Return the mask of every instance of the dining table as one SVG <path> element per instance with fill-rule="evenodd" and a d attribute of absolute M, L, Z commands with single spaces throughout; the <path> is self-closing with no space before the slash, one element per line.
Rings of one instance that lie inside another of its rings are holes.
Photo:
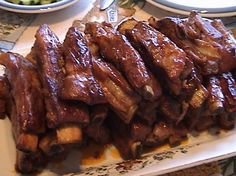
<path fill-rule="evenodd" d="M 4 51 L 9 51 L 19 53 L 23 55 L 27 55 L 33 45 L 35 40 L 34 36 L 40 25 L 44 24 L 48 24 L 58 37 L 60 41 L 63 41 L 66 33 L 70 26 L 75 25 L 83 27 L 83 24 L 89 21 L 96 21 L 100 22 L 105 21 L 109 22 L 114 25 L 118 24 L 122 19 L 134 17 L 141 20 L 147 20 L 152 16 L 159 19 L 169 16 L 185 17 L 185 16 L 164 10 L 154 6 L 152 4 L 143 1 L 137 4 L 131 9 L 125 9 L 118 6 L 117 3 L 113 3 L 110 7 L 102 11 L 99 8 L 99 0 L 79 0 L 70 6 L 53 12 L 33 14 L 21 13 L 17 13 L 4 10 L 0 10 L 0 49 Z M 236 158 L 231 155 L 227 157 L 211 160 L 207 160 L 204 162 L 198 162 L 190 167 L 186 168 L 172 169 L 171 172 L 162 173 L 166 176 L 170 176 L 179 175 L 183 176 L 187 175 L 191 176 L 224 175 L 231 175 L 235 174 L 236 168 Z M 233 33 L 235 31 L 236 23 L 236 16 L 221 18 L 226 27 Z M 9 173 L 11 172 L 2 172 L 10 168 L 3 168 L 0 164 L 0 175 L 5 175 L 1 173 Z M 0 144 L 0 152 L 6 148 L 2 149 Z M 141 173 L 145 176 L 144 172 Z M 139 175 L 137 171 L 136 175 Z M 12 169 L 11 173 L 13 173 Z"/>

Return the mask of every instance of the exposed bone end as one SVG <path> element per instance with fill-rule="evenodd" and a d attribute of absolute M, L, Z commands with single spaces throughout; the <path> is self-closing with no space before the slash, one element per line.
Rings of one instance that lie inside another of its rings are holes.
<path fill-rule="evenodd" d="M 138 158 L 141 156 L 143 150 L 143 146 L 141 142 L 140 141 L 133 143 L 131 146 L 131 152 L 132 158 L 135 158 L 133 159 Z"/>
<path fill-rule="evenodd" d="M 145 87 L 144 85 L 144 98 L 147 100 L 152 100 L 153 99 L 155 95 L 154 96 L 154 92 L 151 86 L 146 85 Z"/>
<path fill-rule="evenodd" d="M 156 26 L 156 23 L 157 21 L 152 15 L 148 20 L 149 25 L 154 26 Z"/>
<path fill-rule="evenodd" d="M 16 142 L 16 146 L 20 151 L 29 152 L 35 152 L 37 150 L 38 142 L 38 136 L 34 134 L 26 133 L 21 133 L 17 138 Z"/>
<path fill-rule="evenodd" d="M 46 164 L 46 162 L 42 156 L 41 152 L 39 151 L 38 151 L 31 153 L 27 153 L 17 150 L 16 156 L 16 160 L 15 167 L 16 171 L 17 171 L 23 174 L 29 174 L 38 170 L 38 169 Z"/>
<path fill-rule="evenodd" d="M 208 92 L 205 87 L 201 86 L 199 86 L 197 90 L 194 93 L 189 103 L 194 109 L 200 108 L 207 98 L 208 96 Z"/>
<path fill-rule="evenodd" d="M 40 139 L 39 143 L 39 147 L 43 152 L 46 156 L 51 157 L 53 157 L 57 155 L 58 154 L 62 154 L 60 153 L 64 152 L 64 147 L 60 144 L 58 144 L 57 139 L 57 137 L 55 133 L 50 133 L 52 134 L 47 134 L 47 135 Z"/>
<path fill-rule="evenodd" d="M 67 125 L 60 127 L 56 130 L 58 143 L 61 144 L 69 144 L 78 143 L 82 142 L 82 132 L 81 127 L 77 126 L 79 125 L 73 124 L 69 124 L 71 125 Z"/>
<path fill-rule="evenodd" d="M 138 21 L 133 18 L 126 20 L 121 22 L 118 26 L 117 29 L 120 33 L 124 35 L 126 30 L 128 30 L 133 29 L 138 22 Z"/>

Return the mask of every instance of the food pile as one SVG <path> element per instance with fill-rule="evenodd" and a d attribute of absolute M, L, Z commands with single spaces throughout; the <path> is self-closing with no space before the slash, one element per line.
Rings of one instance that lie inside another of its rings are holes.
<path fill-rule="evenodd" d="M 35 42 L 30 53 L 25 57 L 15 53 L 8 52 L 0 54 L 0 63 L 6 67 L 6 74 L 0 78 L 0 107 L 2 118 L 6 112 L 11 121 L 17 150 L 16 169 L 22 173 L 30 173 L 43 167 L 43 163 L 46 163 L 65 158 L 71 148 L 86 145 L 92 140 L 101 145 L 111 143 L 115 145 L 124 159 L 134 159 L 140 157 L 143 147 L 152 147 L 167 143 L 173 146 L 179 145 L 192 130 L 202 131 L 214 126 L 228 130 L 234 128 L 235 123 L 236 101 L 236 41 L 218 19 L 212 21 L 201 18 L 196 12 L 192 12 L 188 19 L 183 19 L 167 17 L 158 21 L 153 18 L 146 22 L 128 19 L 115 28 L 107 23 L 88 22 L 85 26 L 85 30 L 81 31 L 75 27 L 70 27 L 62 44 L 47 25 L 41 25 L 35 36 Z"/>

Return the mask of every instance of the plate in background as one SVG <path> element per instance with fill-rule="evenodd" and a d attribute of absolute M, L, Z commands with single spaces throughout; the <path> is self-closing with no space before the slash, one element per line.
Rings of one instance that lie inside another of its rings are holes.
<path fill-rule="evenodd" d="M 153 5 L 165 10 L 175 13 L 185 15 L 189 15 L 189 11 L 195 10 L 199 12 L 202 16 L 209 17 L 228 17 L 236 15 L 236 0 L 228 0 L 223 2 L 222 4 L 222 0 L 200 0 L 196 1 L 184 0 L 148 0 L 146 1 L 150 3 Z"/>
<path fill-rule="evenodd" d="M 0 7 L 1 9 L 13 12 L 22 13 L 45 13 L 54 11 L 62 9 L 67 7 L 77 2 L 79 0 L 63 0 L 56 2 L 48 4 L 42 5 L 20 5 L 11 3 L 4 0 L 0 0 Z"/>

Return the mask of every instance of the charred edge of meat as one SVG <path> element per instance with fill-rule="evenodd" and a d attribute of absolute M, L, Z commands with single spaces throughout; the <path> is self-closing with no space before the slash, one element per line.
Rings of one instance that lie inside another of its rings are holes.
<path fill-rule="evenodd" d="M 106 118 L 108 114 L 108 106 L 106 104 L 102 104 L 100 105 L 96 105 L 91 107 L 90 114 L 90 119 L 91 117 L 90 123 L 93 124 L 102 124 Z"/>
<path fill-rule="evenodd" d="M 220 84 L 220 80 L 215 76 L 213 76 L 209 78 L 207 87 L 209 94 L 209 96 L 207 100 L 207 105 L 209 108 L 210 113 L 213 115 L 221 114 L 224 110 L 224 104 L 225 98 L 222 91 L 223 91 Z"/>
<path fill-rule="evenodd" d="M 92 139 L 97 143 L 100 144 L 105 145 L 103 144 L 108 144 L 110 141 L 110 131 L 105 124 L 93 124 L 89 125 L 85 130 L 85 133 Z"/>
<path fill-rule="evenodd" d="M 134 49 L 128 41 L 125 36 L 116 31 L 112 28 L 103 23 L 102 24 L 96 23 L 87 23 L 85 33 L 90 34 L 99 47 L 101 55 L 107 60 L 115 65 L 116 68 L 123 73 L 131 85 L 144 99 L 151 100 L 156 100 L 161 94 L 161 88 L 159 84 L 150 71 L 146 67 L 141 57 L 138 52 Z"/>
<path fill-rule="evenodd" d="M 132 137 L 130 134 L 130 126 L 121 121 L 116 115 L 110 113 L 108 125 L 111 133 L 113 143 L 119 151 L 119 152 L 124 159 L 134 159 L 139 158 L 141 153 L 142 153 L 143 146 L 142 142 L 134 139 Z"/>
<path fill-rule="evenodd" d="M 231 73 L 229 72 L 227 73 L 223 73 L 220 77 L 220 83 L 223 93 L 223 94 L 225 98 L 224 104 L 226 111 L 231 113 L 236 111 L 236 82 L 233 77 Z"/>
<path fill-rule="evenodd" d="M 65 151 L 65 147 L 62 145 L 58 143 L 56 133 L 54 132 L 49 132 L 44 135 L 44 136 L 40 138 L 39 143 L 39 147 L 48 158 L 50 158 L 50 161 L 52 158 L 56 158 L 59 155 L 63 154 Z"/>
<path fill-rule="evenodd" d="M 17 150 L 17 154 L 15 167 L 18 172 L 25 174 L 31 174 L 31 173 L 36 171 L 41 167 L 45 166 L 46 162 L 44 157 L 43 159 L 42 153 L 39 151 L 38 151 L 31 153 L 25 153 L 21 151 Z"/>
<path fill-rule="evenodd" d="M 236 120 L 235 115 L 236 117 L 235 112 L 233 113 L 223 113 L 221 114 L 217 117 L 219 126 L 223 129 L 228 130 L 230 130 L 234 128 L 235 124 L 235 118 Z"/>

